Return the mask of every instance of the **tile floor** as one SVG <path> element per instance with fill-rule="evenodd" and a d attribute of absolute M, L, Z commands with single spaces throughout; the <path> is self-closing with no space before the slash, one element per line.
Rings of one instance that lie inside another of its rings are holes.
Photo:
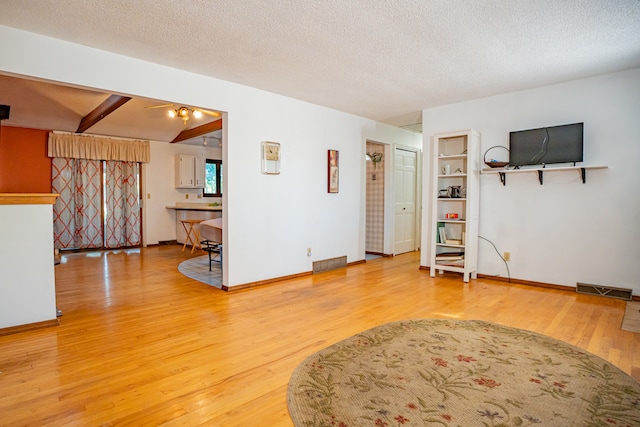
<path fill-rule="evenodd" d="M 219 261 L 212 261 L 211 271 L 209 271 L 209 256 L 207 255 L 192 258 L 179 264 L 178 269 L 182 274 L 190 278 L 221 289 L 222 287 L 222 271 Z"/>

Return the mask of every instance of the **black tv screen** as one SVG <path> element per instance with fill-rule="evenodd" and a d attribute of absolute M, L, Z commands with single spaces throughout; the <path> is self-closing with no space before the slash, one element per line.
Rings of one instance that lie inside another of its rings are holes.
<path fill-rule="evenodd" d="M 513 167 L 528 165 L 540 165 L 558 163 L 574 163 L 583 161 L 583 122 L 565 125 L 518 131 L 510 132 L 509 141 L 509 165 Z"/>

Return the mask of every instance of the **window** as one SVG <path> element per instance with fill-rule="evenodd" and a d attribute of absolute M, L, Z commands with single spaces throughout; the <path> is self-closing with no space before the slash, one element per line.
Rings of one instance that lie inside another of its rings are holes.
<path fill-rule="evenodd" d="M 222 197 L 222 160 L 206 159 L 205 170 L 205 186 L 203 190 L 203 197 Z"/>

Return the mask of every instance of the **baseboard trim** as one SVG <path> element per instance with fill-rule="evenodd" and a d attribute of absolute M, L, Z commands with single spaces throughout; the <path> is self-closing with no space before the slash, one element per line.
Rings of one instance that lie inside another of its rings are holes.
<path fill-rule="evenodd" d="M 529 281 L 520 279 L 514 279 L 512 278 L 509 282 L 509 278 L 495 276 L 483 275 L 478 274 L 479 279 L 480 278 L 498 281 L 503 282 L 519 284 L 546 288 L 576 292 L 577 287 L 566 285 L 551 284 L 542 282 Z M 631 299 L 636 301 L 640 301 L 640 295 L 632 295 Z"/>
<path fill-rule="evenodd" d="M 222 285 L 222 290 L 226 292 L 234 292 L 268 285 L 285 280 L 298 278 L 313 275 L 313 271 L 309 271 L 300 273 L 263 280 L 239 285 L 231 286 Z M 360 264 L 364 264 L 367 260 L 361 260 L 350 262 L 345 265 L 348 267 Z"/>
<path fill-rule="evenodd" d="M 23 332 L 52 327 L 60 325 L 59 319 L 55 318 L 50 320 L 21 325 L 14 326 L 5 328 L 0 328 L 0 336 L 4 336 Z"/>
<path fill-rule="evenodd" d="M 253 282 L 251 282 L 244 284 L 232 286 L 222 285 L 222 290 L 226 292 L 235 292 L 252 288 L 264 286 L 268 285 L 285 280 L 298 278 L 312 275 L 314 273 L 311 271 L 305 272 L 284 276 Z"/>
<path fill-rule="evenodd" d="M 520 279 L 508 278 L 500 276 L 494 276 L 481 274 L 477 274 L 477 277 L 482 279 L 489 280 L 497 281 L 507 283 L 516 284 L 539 287 L 567 291 L 576 292 L 576 287 L 572 286 L 564 285 L 553 284 L 541 282 L 531 281 Z M 431 267 L 419 265 L 419 270 L 429 271 Z M 640 301 L 640 296 L 636 295 L 632 295 L 632 300 Z"/>
<path fill-rule="evenodd" d="M 144 246 L 145 247 L 156 247 L 160 246 L 183 245 L 177 243 L 177 240 L 169 240 L 167 241 L 159 241 L 156 243 L 149 243 Z"/>
<path fill-rule="evenodd" d="M 560 290 L 571 291 L 575 291 L 575 287 L 564 285 L 553 284 L 541 282 L 518 279 L 511 278 L 511 279 L 505 277 L 480 274 L 477 274 L 478 278 L 487 279 L 507 283 L 517 284 L 531 286 L 547 288 Z"/>

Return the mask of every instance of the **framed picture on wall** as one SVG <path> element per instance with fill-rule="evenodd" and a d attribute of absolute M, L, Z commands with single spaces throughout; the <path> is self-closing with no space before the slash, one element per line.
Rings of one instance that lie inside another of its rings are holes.
<path fill-rule="evenodd" d="M 280 144 L 276 142 L 264 141 L 262 144 L 262 173 L 275 175 L 280 174 L 280 163 L 281 157 Z"/>
<path fill-rule="evenodd" d="M 338 150 L 328 150 L 328 193 L 338 193 L 339 187 L 339 154 Z"/>

